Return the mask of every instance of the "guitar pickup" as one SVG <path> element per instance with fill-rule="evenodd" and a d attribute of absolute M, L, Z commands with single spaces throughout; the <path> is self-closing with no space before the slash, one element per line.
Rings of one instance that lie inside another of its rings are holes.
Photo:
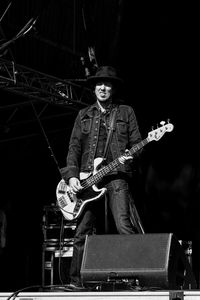
<path fill-rule="evenodd" d="M 67 192 L 67 194 L 69 198 L 73 203 L 74 201 L 72 194 L 69 192 Z"/>
<path fill-rule="evenodd" d="M 65 191 L 63 190 L 58 190 L 58 193 L 61 194 L 65 194 Z"/>

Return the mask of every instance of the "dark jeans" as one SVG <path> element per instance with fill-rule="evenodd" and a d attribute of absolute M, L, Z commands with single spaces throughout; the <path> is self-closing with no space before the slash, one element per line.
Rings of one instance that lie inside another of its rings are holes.
<path fill-rule="evenodd" d="M 131 195 L 128 189 L 128 185 L 126 181 L 122 179 L 116 179 L 106 184 L 108 204 L 112 213 L 115 222 L 116 228 L 119 234 L 133 234 L 137 232 L 135 224 L 131 221 L 130 210 L 130 204 L 133 200 Z M 86 235 L 90 235 L 94 232 L 96 217 L 99 211 L 94 211 L 95 207 L 94 202 L 87 205 L 82 215 L 78 220 L 77 225 L 76 232 L 74 236 L 74 242 L 73 255 L 71 263 L 71 268 L 70 273 L 71 283 L 77 284 L 80 283 L 80 271 L 82 260 L 85 239 Z"/>

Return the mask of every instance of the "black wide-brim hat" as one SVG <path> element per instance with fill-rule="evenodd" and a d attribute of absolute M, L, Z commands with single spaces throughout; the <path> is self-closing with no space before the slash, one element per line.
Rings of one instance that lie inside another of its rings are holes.
<path fill-rule="evenodd" d="M 102 66 L 98 68 L 95 74 L 96 75 L 91 76 L 87 78 L 87 83 L 90 85 L 94 86 L 97 82 L 104 81 L 110 82 L 115 85 L 115 86 L 123 83 L 123 81 L 119 76 L 118 78 L 116 69 L 110 66 Z"/>

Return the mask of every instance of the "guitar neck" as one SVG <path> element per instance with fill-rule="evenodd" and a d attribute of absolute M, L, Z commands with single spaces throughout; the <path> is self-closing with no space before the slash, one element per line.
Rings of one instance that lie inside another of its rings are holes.
<path fill-rule="evenodd" d="M 121 164 L 119 159 L 121 156 L 102 168 L 95 174 L 87 179 L 86 180 L 86 187 L 92 186 L 93 185 L 101 181 L 105 175 L 109 174 L 112 171 L 120 166 L 120 164 Z M 130 155 L 132 155 L 141 149 L 148 143 L 151 141 L 147 138 L 143 140 L 137 144 L 132 147 L 129 151 Z M 126 155 L 125 152 L 122 156 Z"/>

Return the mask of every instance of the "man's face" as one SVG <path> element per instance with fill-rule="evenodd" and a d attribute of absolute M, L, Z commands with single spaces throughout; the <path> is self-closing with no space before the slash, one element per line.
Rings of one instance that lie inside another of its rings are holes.
<path fill-rule="evenodd" d="M 111 83 L 109 82 L 104 81 L 100 81 L 96 83 L 95 90 L 95 94 L 97 98 L 100 102 L 104 102 L 110 99 L 113 93 L 113 87 Z"/>

